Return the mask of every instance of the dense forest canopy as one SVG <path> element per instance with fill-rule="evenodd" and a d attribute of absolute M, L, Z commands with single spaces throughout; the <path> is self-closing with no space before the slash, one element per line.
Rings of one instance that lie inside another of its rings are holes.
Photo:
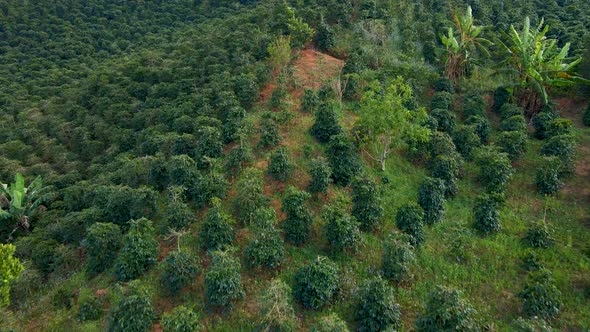
<path fill-rule="evenodd" d="M 222 330 L 311 330 L 315 331 L 454 330 L 581 330 L 590 328 L 590 255 L 588 150 L 589 146 L 590 2 L 579 0 L 418 0 L 262 0 L 202 0 L 148 1 L 95 0 L 11 1 L 0 2 L 0 282 L 0 330 L 76 330 L 143 331 L 158 327 L 166 331 Z"/>

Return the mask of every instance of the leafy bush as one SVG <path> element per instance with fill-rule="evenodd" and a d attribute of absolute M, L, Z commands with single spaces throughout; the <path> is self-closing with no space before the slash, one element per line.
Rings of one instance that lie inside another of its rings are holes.
<path fill-rule="evenodd" d="M 456 119 L 455 114 L 447 109 L 434 109 L 430 112 L 430 116 L 437 120 L 437 130 L 450 134 L 454 131 L 456 124 Z"/>
<path fill-rule="evenodd" d="M 500 130 L 503 131 L 519 131 L 526 132 L 526 123 L 525 119 L 523 115 L 514 115 L 509 117 L 502 120 L 500 126 Z"/>
<path fill-rule="evenodd" d="M 124 294 L 111 308 L 109 315 L 108 332 L 144 332 L 151 328 L 153 320 L 155 319 L 155 312 L 148 291 L 136 282 L 132 282 L 127 290 Z"/>
<path fill-rule="evenodd" d="M 497 232 L 501 230 L 500 220 L 499 216 L 498 207 L 498 203 L 496 199 L 488 195 L 484 194 L 478 198 L 474 209 L 475 223 L 475 227 L 480 233 L 485 235 Z"/>
<path fill-rule="evenodd" d="M 548 131 L 549 125 L 553 120 L 559 117 L 557 114 L 551 111 L 542 111 L 532 118 L 532 124 L 535 129 L 535 133 L 534 134 L 536 138 L 541 139 L 545 139 L 549 137 Z"/>
<path fill-rule="evenodd" d="M 303 112 L 310 113 L 314 113 L 318 107 L 320 103 L 320 101 L 316 91 L 312 89 L 304 89 L 304 94 L 301 101 L 301 109 Z"/>
<path fill-rule="evenodd" d="M 453 84 L 451 80 L 445 77 L 440 77 L 434 84 L 434 90 L 437 92 L 447 92 L 452 94 L 455 92 Z"/>
<path fill-rule="evenodd" d="M 342 129 L 338 121 L 338 116 L 336 112 L 336 105 L 331 102 L 322 102 L 319 106 L 319 108 L 315 115 L 315 122 L 311 129 L 311 135 L 315 137 L 319 142 L 324 143 L 329 142 L 331 137 L 342 133 Z"/>
<path fill-rule="evenodd" d="M 500 115 L 502 120 L 504 120 L 509 118 L 513 116 L 524 116 L 524 111 L 522 108 L 515 104 L 504 104 L 500 109 Z"/>
<path fill-rule="evenodd" d="M 507 154 L 502 152 L 499 152 L 491 146 L 480 149 L 476 159 L 479 169 L 478 179 L 480 182 L 486 189 L 488 193 L 497 194 L 503 194 L 506 186 L 513 173 L 513 168 Z"/>
<path fill-rule="evenodd" d="M 293 289 L 293 294 L 294 298 L 308 308 L 314 309 L 318 309 L 326 305 L 333 297 L 337 293 L 339 278 L 339 270 L 336 264 L 326 257 L 318 256 L 316 259 L 299 269 L 295 275 L 295 285 Z"/>
<path fill-rule="evenodd" d="M 229 251 L 212 251 L 210 254 L 212 258 L 209 268 L 205 275 L 205 294 L 208 304 L 215 306 L 222 306 L 227 307 L 235 300 L 241 299 L 244 295 L 240 272 L 241 266 L 238 259 L 233 257 Z"/>
<path fill-rule="evenodd" d="M 207 174 L 194 178 L 193 183 L 189 184 L 188 193 L 198 208 L 204 207 L 211 202 L 212 198 L 217 197 L 221 199 L 225 197 L 229 189 L 230 185 L 224 175 L 216 170 L 209 170 Z"/>
<path fill-rule="evenodd" d="M 482 93 L 478 92 L 472 92 L 465 95 L 463 102 L 463 114 L 465 118 L 473 116 L 481 117 L 485 117 L 486 105 L 486 100 L 482 97 Z"/>
<path fill-rule="evenodd" d="M 415 322 L 416 331 L 425 332 L 452 331 L 479 331 L 475 318 L 476 312 L 473 308 L 470 303 L 463 298 L 462 292 L 451 288 L 437 286 L 435 290 L 430 293 L 426 305 L 425 311 L 419 316 Z"/>
<path fill-rule="evenodd" d="M 458 193 L 457 180 L 460 170 L 460 165 L 456 158 L 446 155 L 441 155 L 436 157 L 429 162 L 429 168 L 432 174 L 432 177 L 441 179 L 444 183 L 445 187 L 445 196 L 452 196 Z"/>
<path fill-rule="evenodd" d="M 365 231 L 372 231 L 376 229 L 384 213 L 380 196 L 377 185 L 372 179 L 367 176 L 357 176 L 352 183 L 352 214 L 360 223 L 361 229 Z"/>
<path fill-rule="evenodd" d="M 179 293 L 182 288 L 191 284 L 195 278 L 200 272 L 199 263 L 197 258 L 181 251 L 171 251 L 161 263 L 162 274 L 161 272 L 161 284 L 170 295 L 175 295 Z"/>
<path fill-rule="evenodd" d="M 282 139 L 282 138 L 279 132 L 278 127 L 275 121 L 272 117 L 272 112 L 268 112 L 263 114 L 260 123 L 260 127 L 259 131 L 260 135 L 260 140 L 258 144 L 261 147 L 265 148 L 277 146 Z"/>
<path fill-rule="evenodd" d="M 124 245 L 117 258 L 115 264 L 115 269 L 118 280 L 127 281 L 138 278 L 150 268 L 156 261 L 158 253 L 158 243 L 154 236 L 154 229 L 150 220 L 144 218 L 131 222 L 130 229 L 124 239 Z"/>
<path fill-rule="evenodd" d="M 252 150 L 248 144 L 242 143 L 232 148 L 226 158 L 226 161 L 224 166 L 226 173 L 236 176 L 243 168 L 246 164 L 250 163 L 254 160 L 254 156 Z"/>
<path fill-rule="evenodd" d="M 447 133 L 437 132 L 433 132 L 430 139 L 429 143 L 424 147 L 431 158 L 435 158 L 436 156 L 445 155 L 452 156 L 457 154 L 457 150 L 455 145 L 451 137 Z"/>
<path fill-rule="evenodd" d="M 187 226 L 195 220 L 195 216 L 188 206 L 179 199 L 175 199 L 170 202 L 166 208 L 163 219 L 164 223 L 167 228 L 171 228 L 177 230 L 179 230 Z"/>
<path fill-rule="evenodd" d="M 257 214 L 257 221 L 254 230 L 255 235 L 251 242 L 245 247 L 245 256 L 250 267 L 258 267 L 277 268 L 282 262 L 284 255 L 284 242 L 279 231 L 275 228 L 276 218 L 276 214 L 273 208 L 260 208 Z"/>
<path fill-rule="evenodd" d="M 343 208 L 338 206 L 327 206 L 323 212 L 323 219 L 325 220 L 324 229 L 324 235 L 333 251 L 341 251 L 349 249 L 356 251 L 361 240 L 361 236 L 359 228 L 360 225 L 356 218 L 347 214 Z"/>
<path fill-rule="evenodd" d="M 544 269 L 530 272 L 527 277 L 524 288 L 518 295 L 523 301 L 522 310 L 525 315 L 530 318 L 537 317 L 544 319 L 551 320 L 559 314 L 562 304 L 560 299 L 561 293 L 556 287 L 551 274 L 548 270 Z"/>
<path fill-rule="evenodd" d="M 176 307 L 170 312 L 163 315 L 160 322 L 163 332 L 193 332 L 202 329 L 199 316 L 195 311 L 182 305 Z"/>
<path fill-rule="evenodd" d="M 494 91 L 493 98 L 494 103 L 493 105 L 493 109 L 494 111 L 499 113 L 501 108 L 510 101 L 511 93 L 504 87 L 499 87 Z"/>
<path fill-rule="evenodd" d="M 322 17 L 318 25 L 314 40 L 315 45 L 321 50 L 325 52 L 329 50 L 334 47 L 335 41 L 334 33 L 332 29 L 325 21 Z"/>
<path fill-rule="evenodd" d="M 553 232 L 551 228 L 547 223 L 543 221 L 543 222 L 534 223 L 527 231 L 524 239 L 525 243 L 534 248 L 548 248 L 552 246 L 555 241 L 553 237 Z"/>
<path fill-rule="evenodd" d="M 474 127 L 475 132 L 479 137 L 482 144 L 488 144 L 491 128 L 489 121 L 483 116 L 470 116 L 465 120 L 465 124 Z"/>
<path fill-rule="evenodd" d="M 199 240 L 202 247 L 208 250 L 213 250 L 222 249 L 223 247 L 231 245 L 235 236 L 235 232 L 232 226 L 232 222 L 229 215 L 225 214 L 222 209 L 220 200 L 215 197 L 212 201 L 212 206 L 205 215 L 203 223 L 199 232 Z"/>
<path fill-rule="evenodd" d="M 545 157 L 543 164 L 538 167 L 535 178 L 535 183 L 540 194 L 545 195 L 552 195 L 558 192 L 563 183 L 560 178 L 561 168 L 561 161 L 558 157 L 554 156 Z"/>
<path fill-rule="evenodd" d="M 227 144 L 232 142 L 238 139 L 240 131 L 244 128 L 245 124 L 246 112 L 242 107 L 236 106 L 231 108 L 227 117 L 223 124 L 223 142 Z"/>
<path fill-rule="evenodd" d="M 454 96 L 452 93 L 446 92 L 436 92 L 432 98 L 431 100 L 430 107 L 431 110 L 437 109 L 450 110 L 451 107 L 454 100 Z"/>
<path fill-rule="evenodd" d="M 544 320 L 538 317 L 534 317 L 529 319 L 524 319 L 520 317 L 512 323 L 512 328 L 517 332 L 554 332 L 555 330 Z"/>
<path fill-rule="evenodd" d="M 471 160 L 474 150 L 481 145 L 481 140 L 476 132 L 476 128 L 474 126 L 466 125 L 460 125 L 453 133 L 452 138 L 458 152 L 467 160 Z"/>
<path fill-rule="evenodd" d="M 400 305 L 395 302 L 394 289 L 387 284 L 388 283 L 379 277 L 376 277 L 367 281 L 360 291 L 358 307 L 356 316 L 359 323 L 359 331 L 383 331 L 396 330 L 401 327 L 401 316 Z"/>
<path fill-rule="evenodd" d="M 358 156 L 355 152 L 354 146 L 348 137 L 343 134 L 333 136 L 330 140 L 327 151 L 328 157 L 332 170 L 332 176 L 334 183 L 343 186 L 348 185 L 353 177 L 361 171 L 361 164 Z"/>
<path fill-rule="evenodd" d="M 265 206 L 268 200 L 263 191 L 263 179 L 261 170 L 254 168 L 248 168 L 243 171 L 241 176 L 238 180 L 235 185 L 237 189 L 236 196 L 233 203 L 234 214 L 238 217 L 240 222 L 247 225 L 252 223 L 255 219 L 258 208 Z"/>
<path fill-rule="evenodd" d="M 310 332 L 349 332 L 348 326 L 345 321 L 341 319 L 338 315 L 334 313 L 330 313 L 330 314 L 320 317 L 316 323 L 311 327 Z"/>
<path fill-rule="evenodd" d="M 427 177 L 421 185 L 419 189 L 418 198 L 418 204 L 424 209 L 424 220 L 426 224 L 433 224 L 439 222 L 444 218 L 445 210 L 444 202 L 445 184 L 441 179 L 435 178 Z"/>
<path fill-rule="evenodd" d="M 414 247 L 420 246 L 424 241 L 424 210 L 418 205 L 414 203 L 409 203 L 401 206 L 397 211 L 395 219 L 397 228 L 410 236 L 409 241 Z"/>
<path fill-rule="evenodd" d="M 546 130 L 546 137 L 550 138 L 559 135 L 568 135 L 572 134 L 573 124 L 571 120 L 562 118 L 555 118 L 548 123 Z"/>
<path fill-rule="evenodd" d="M 76 318 L 80 321 L 90 321 L 99 319 L 102 315 L 103 302 L 100 297 L 96 296 L 92 290 L 88 288 L 81 288 L 78 298 L 78 310 L 76 314 Z"/>
<path fill-rule="evenodd" d="M 410 276 L 410 268 L 415 260 L 414 249 L 410 243 L 411 237 L 405 234 L 392 234 L 385 240 L 383 245 L 384 249 L 382 259 L 382 269 L 384 277 L 393 280 L 398 283 L 408 279 Z"/>
<path fill-rule="evenodd" d="M 538 270 L 544 267 L 541 261 L 539 254 L 535 251 L 531 249 L 528 249 L 523 256 L 521 265 L 523 269 L 527 271 L 531 271 Z"/>
<path fill-rule="evenodd" d="M 209 127 L 205 126 L 200 128 L 198 134 L 199 134 L 199 138 L 195 147 L 195 160 L 199 168 L 207 168 L 210 166 L 207 160 L 209 158 L 218 158 L 223 156 L 223 146 L 222 133 L 218 128 L 214 127 Z"/>
<path fill-rule="evenodd" d="M 501 149 L 501 151 L 506 153 L 512 161 L 516 160 L 524 154 L 526 150 L 527 140 L 527 136 L 525 132 L 521 131 L 505 131 L 501 132 L 498 138 L 498 145 Z"/>
<path fill-rule="evenodd" d="M 299 245 L 303 244 L 308 239 L 311 225 L 313 221 L 313 217 L 310 211 L 306 206 L 306 201 L 311 197 L 309 193 L 297 190 L 297 189 L 289 185 L 285 193 L 282 204 L 282 209 L 286 214 L 286 220 L 282 223 L 282 227 L 285 232 L 285 236 L 286 240 L 294 244 Z"/>
<path fill-rule="evenodd" d="M 86 269 L 91 273 L 99 273 L 106 270 L 111 267 L 116 257 L 119 250 L 123 245 L 123 236 L 119 226 L 111 223 L 97 223 L 92 225 L 88 228 L 86 237 L 81 244 L 85 248 L 87 259 Z"/>
<path fill-rule="evenodd" d="M 288 95 L 288 91 L 286 86 L 285 85 L 284 80 L 282 83 L 279 78 L 279 83 L 276 87 L 272 92 L 271 97 L 269 101 L 269 104 L 272 109 L 278 109 L 282 107 L 285 99 Z"/>
<path fill-rule="evenodd" d="M 294 165 L 289 159 L 288 153 L 285 147 L 280 147 L 274 151 L 271 155 L 269 159 L 268 173 L 275 179 L 281 181 L 286 181 L 290 177 L 294 170 Z"/>
<path fill-rule="evenodd" d="M 297 328 L 298 322 L 290 299 L 292 291 L 290 287 L 283 281 L 277 278 L 269 282 L 268 287 L 265 288 L 259 298 L 260 309 L 259 313 L 262 330 L 267 331 L 295 331 Z"/>
<path fill-rule="evenodd" d="M 575 143 L 575 139 L 570 135 L 558 135 L 552 137 L 544 143 L 541 149 L 541 154 L 547 156 L 556 156 L 561 160 L 562 166 L 560 175 L 567 175 L 572 173 L 574 167 Z"/>
<path fill-rule="evenodd" d="M 326 159 L 322 158 L 316 158 L 311 161 L 311 165 L 310 172 L 311 178 L 310 182 L 308 186 L 308 191 L 312 193 L 327 193 L 328 187 L 332 181 L 331 177 L 332 171 L 329 164 Z"/>

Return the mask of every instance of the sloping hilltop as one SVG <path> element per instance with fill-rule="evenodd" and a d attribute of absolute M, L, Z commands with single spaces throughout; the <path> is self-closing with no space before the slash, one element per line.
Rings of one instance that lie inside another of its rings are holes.
<path fill-rule="evenodd" d="M 0 3 L 0 184 L 0 266 L 0 331 L 584 331 L 590 329 L 590 137 L 589 74 L 590 4 L 585 1 L 331 1 L 57 1 Z"/>

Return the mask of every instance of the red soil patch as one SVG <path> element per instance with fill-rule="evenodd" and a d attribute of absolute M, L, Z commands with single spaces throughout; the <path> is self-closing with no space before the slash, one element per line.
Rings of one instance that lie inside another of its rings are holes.
<path fill-rule="evenodd" d="M 319 88 L 327 78 L 331 78 L 337 76 L 344 65 L 344 61 L 322 53 L 309 49 L 307 49 L 300 52 L 298 57 L 293 64 L 295 68 L 294 76 L 304 88 Z"/>

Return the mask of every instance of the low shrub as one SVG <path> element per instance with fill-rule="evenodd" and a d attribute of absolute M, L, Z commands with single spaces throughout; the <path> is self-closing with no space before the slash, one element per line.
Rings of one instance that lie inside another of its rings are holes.
<path fill-rule="evenodd" d="M 220 249 L 226 246 L 230 246 L 234 240 L 235 234 L 230 216 L 223 212 L 220 199 L 214 198 L 212 201 L 212 207 L 207 211 L 199 232 L 199 240 L 202 247 L 208 250 L 215 250 Z"/>
<path fill-rule="evenodd" d="M 87 258 L 86 267 L 87 271 L 93 274 L 99 273 L 106 270 L 111 267 L 120 249 L 123 245 L 123 236 L 120 228 L 118 225 L 111 223 L 98 223 L 88 226 L 86 238 L 83 240 L 82 245 L 85 249 Z"/>
<path fill-rule="evenodd" d="M 469 116 L 465 121 L 465 125 L 469 125 L 474 127 L 476 133 L 480 139 L 481 144 L 488 144 L 489 138 L 491 131 L 491 127 L 489 121 L 483 116 Z"/>
<path fill-rule="evenodd" d="M 316 323 L 311 326 L 310 332 L 349 332 L 348 326 L 345 321 L 340 318 L 336 313 L 331 313 L 327 315 L 320 317 Z"/>
<path fill-rule="evenodd" d="M 445 184 L 441 179 L 435 178 L 427 177 L 421 185 L 419 189 L 418 198 L 418 203 L 424 211 L 424 220 L 426 224 L 433 224 L 443 220 L 445 213 L 445 205 L 444 207 L 445 200 L 444 196 L 445 190 Z"/>
<path fill-rule="evenodd" d="M 158 243 L 155 238 L 154 229 L 150 220 L 143 218 L 132 222 L 129 230 L 124 240 L 124 245 L 117 258 L 115 264 L 115 269 L 118 280 L 125 281 L 129 281 L 140 277 L 152 266 L 156 263 L 158 252 Z"/>
<path fill-rule="evenodd" d="M 498 138 L 498 145 L 501 149 L 501 151 L 506 153 L 509 157 L 511 161 L 517 160 L 526 152 L 527 142 L 527 136 L 525 132 L 521 131 L 505 131 L 501 132 Z"/>
<path fill-rule="evenodd" d="M 327 193 L 329 185 L 332 181 L 331 177 L 332 175 L 332 171 L 328 162 L 323 158 L 316 158 L 311 161 L 311 165 L 310 172 L 311 178 L 310 182 L 308 186 L 308 191 L 312 193 Z"/>
<path fill-rule="evenodd" d="M 108 323 L 108 331 L 117 332 L 128 332 L 132 331 L 137 332 L 147 331 L 152 327 L 152 323 L 155 318 L 155 311 L 148 291 L 136 281 L 129 285 L 129 287 L 123 295 L 110 309 Z"/>
<path fill-rule="evenodd" d="M 451 288 L 437 286 L 435 290 L 430 293 L 426 305 L 425 311 L 419 315 L 415 323 L 416 331 L 425 332 L 452 331 L 479 331 L 480 329 L 475 319 L 476 312 L 468 301 L 463 298 L 462 292 Z"/>
<path fill-rule="evenodd" d="M 175 295 L 179 293 L 181 289 L 191 284 L 194 280 L 196 276 L 200 273 L 199 262 L 197 258 L 181 251 L 171 251 L 161 263 L 161 283 L 168 294 Z"/>
<path fill-rule="evenodd" d="M 218 306 L 227 307 L 231 305 L 233 301 L 243 298 L 244 294 L 240 272 L 241 266 L 239 260 L 231 255 L 230 251 L 217 251 L 210 252 L 212 259 L 209 268 L 205 274 L 205 296 L 208 304 L 212 306 Z"/>
<path fill-rule="evenodd" d="M 383 276 L 398 283 L 407 280 L 410 276 L 410 269 L 415 260 L 414 248 L 410 243 L 410 236 L 403 234 L 392 234 L 385 240 L 383 245 L 382 266 Z"/>
<path fill-rule="evenodd" d="M 291 296 L 292 290 L 285 282 L 280 279 L 273 279 L 262 292 L 258 300 L 260 311 L 259 311 L 261 330 L 266 331 L 297 331 L 298 323 L 291 301 Z"/>
<path fill-rule="evenodd" d="M 527 231 L 524 240 L 526 244 L 533 248 L 548 248 L 552 246 L 555 241 L 553 237 L 553 231 L 551 227 L 545 222 L 537 222 L 532 225 Z"/>
<path fill-rule="evenodd" d="M 350 215 L 342 208 L 338 206 L 327 206 L 322 213 L 325 222 L 323 232 L 332 251 L 341 251 L 349 249 L 353 251 L 357 250 L 361 240 L 361 234 L 359 228 L 360 224 L 356 219 L 356 218 Z"/>
<path fill-rule="evenodd" d="M 401 327 L 401 315 L 400 306 L 395 300 L 394 289 L 385 281 L 379 277 L 375 277 L 365 283 L 360 291 L 356 317 L 359 324 L 358 331 L 381 331 L 396 330 Z"/>
<path fill-rule="evenodd" d="M 540 194 L 545 195 L 552 195 L 558 192 L 561 187 L 563 183 L 560 178 L 561 168 L 561 160 L 555 156 L 545 157 L 544 162 L 537 169 L 535 179 L 535 183 Z"/>
<path fill-rule="evenodd" d="M 452 138 L 457 150 L 465 160 L 471 160 L 473 155 L 474 150 L 481 145 L 481 138 L 477 135 L 475 127 L 470 125 L 460 125 L 453 133 Z"/>
<path fill-rule="evenodd" d="M 430 112 L 430 116 L 435 119 L 436 119 L 437 127 L 436 129 L 442 132 L 445 132 L 449 134 L 453 133 L 456 125 L 456 115 L 447 109 L 434 109 Z"/>
<path fill-rule="evenodd" d="M 295 275 L 295 285 L 293 289 L 293 295 L 295 299 L 306 307 L 312 309 L 318 309 L 326 305 L 333 298 L 337 291 L 339 279 L 339 270 L 336 264 L 326 257 L 318 256 L 316 259 L 299 269 Z"/>
<path fill-rule="evenodd" d="M 360 223 L 361 229 L 365 231 L 371 231 L 377 228 L 383 216 L 384 211 L 382 206 L 382 202 L 377 185 L 372 179 L 367 176 L 357 176 L 351 184 L 352 190 L 352 216 L 356 218 Z"/>
<path fill-rule="evenodd" d="M 556 286 L 553 280 L 551 273 L 545 269 L 540 269 L 535 271 L 531 271 L 526 278 L 524 289 L 518 295 L 523 301 L 522 310 L 526 317 L 530 318 L 539 317 L 543 319 L 551 320 L 559 314 L 562 304 L 560 299 L 561 293 Z"/>
<path fill-rule="evenodd" d="M 102 299 L 95 294 L 92 289 L 86 288 L 82 288 L 79 293 L 78 300 L 78 309 L 76 314 L 76 318 L 80 321 L 89 321 L 98 320 L 102 316 L 103 310 L 103 303 Z"/>
<path fill-rule="evenodd" d="M 397 228 L 410 236 L 409 242 L 416 247 L 420 246 L 424 241 L 425 236 L 424 233 L 424 210 L 418 205 L 414 203 L 409 203 L 400 207 L 397 212 L 395 219 Z"/>
<path fill-rule="evenodd" d="M 501 230 L 500 219 L 498 209 L 498 203 L 496 199 L 488 195 L 484 194 L 478 198 L 474 209 L 475 223 L 475 227 L 479 233 L 485 235 L 497 232 Z"/>
<path fill-rule="evenodd" d="M 202 329 L 200 322 L 200 318 L 198 314 L 193 310 L 187 307 L 181 305 L 174 308 L 171 312 L 163 314 L 160 323 L 163 332 L 192 332 L 197 331 Z"/>
<path fill-rule="evenodd" d="M 432 98 L 431 100 L 430 107 L 431 110 L 437 109 L 450 110 L 453 103 L 454 99 L 455 98 L 453 94 L 448 92 L 436 92 Z"/>
<path fill-rule="evenodd" d="M 285 233 L 285 239 L 290 242 L 296 245 L 301 245 L 308 239 L 310 232 L 310 228 L 313 221 L 313 217 L 309 209 L 306 205 L 306 201 L 312 196 L 309 193 L 297 190 L 295 187 L 289 186 L 286 191 L 282 203 L 282 209 L 286 216 L 286 220 L 282 223 L 282 227 Z"/>

